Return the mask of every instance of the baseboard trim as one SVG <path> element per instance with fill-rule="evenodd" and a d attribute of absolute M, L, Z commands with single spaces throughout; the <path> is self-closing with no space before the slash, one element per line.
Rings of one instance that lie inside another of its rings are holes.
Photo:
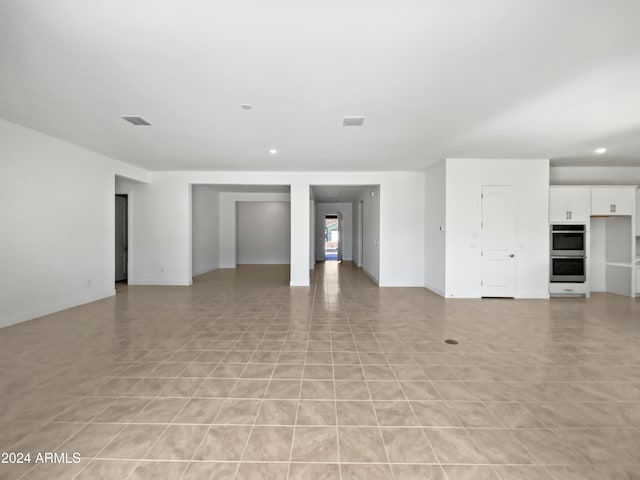
<path fill-rule="evenodd" d="M 31 311 L 18 313 L 1 320 L 0 321 L 0 328 L 6 327 L 55 313 L 106 298 L 114 296 L 116 293 L 115 289 L 109 289 L 84 297 L 78 298 L 64 302 L 36 309 Z"/>
<path fill-rule="evenodd" d="M 551 294 L 547 291 L 535 292 L 537 291 L 532 291 L 530 292 L 519 292 L 515 298 L 518 299 L 549 299 Z"/>
<path fill-rule="evenodd" d="M 503 297 L 506 298 L 512 298 L 516 300 L 533 299 L 549 299 L 550 297 L 549 292 L 518 292 L 515 297 Z M 486 298 L 481 296 L 475 295 L 464 295 L 460 294 L 456 295 L 450 295 L 445 297 L 449 299 L 471 299 Z"/>
<path fill-rule="evenodd" d="M 193 272 L 193 276 L 197 276 L 201 275 L 220 269 L 220 267 L 216 266 L 212 267 L 208 267 L 204 269 L 195 271 Z"/>
<path fill-rule="evenodd" d="M 424 288 L 442 297 L 445 297 L 445 292 L 439 288 L 434 287 L 429 285 L 424 285 Z"/>
<path fill-rule="evenodd" d="M 134 286 L 192 286 L 192 280 L 186 281 L 188 282 L 182 281 L 177 281 L 179 282 L 174 281 L 152 280 L 146 280 L 129 280 L 127 285 Z"/>
<path fill-rule="evenodd" d="M 364 268 L 362 266 L 362 269 L 363 273 L 371 279 L 376 285 L 380 286 L 379 283 L 378 279 L 377 279 L 369 272 Z"/>

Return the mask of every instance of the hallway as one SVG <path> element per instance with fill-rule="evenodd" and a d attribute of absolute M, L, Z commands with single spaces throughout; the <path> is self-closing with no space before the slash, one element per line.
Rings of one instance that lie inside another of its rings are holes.
<path fill-rule="evenodd" d="M 420 288 L 379 288 L 351 262 L 317 264 L 310 287 L 288 287 L 289 266 L 242 266 L 233 270 L 218 270 L 195 278 L 193 287 L 154 287 L 118 286 L 118 296 L 3 329 L 0 339 L 1 447 L 4 452 L 80 452 L 80 464 L 0 465 L 0 479 L 33 478 L 64 479 L 337 479 L 475 479 L 590 479 L 619 480 L 636 478 L 640 462 L 640 303 L 629 298 L 597 293 L 590 299 L 518 300 L 446 300 Z M 458 345 L 444 344 L 445 339 L 457 339 Z"/>

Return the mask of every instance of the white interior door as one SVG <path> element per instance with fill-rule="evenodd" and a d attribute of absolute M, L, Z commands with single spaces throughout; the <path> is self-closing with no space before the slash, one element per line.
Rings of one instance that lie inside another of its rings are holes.
<path fill-rule="evenodd" d="M 514 247 L 515 243 L 515 219 L 514 215 L 512 186 L 482 186 L 482 249 L 481 253 L 482 263 L 481 297 L 514 297 L 515 293 L 516 263 Z"/>
<path fill-rule="evenodd" d="M 338 238 L 337 261 L 341 262 L 343 258 L 343 214 L 340 212 L 337 213 L 338 221 Z"/>

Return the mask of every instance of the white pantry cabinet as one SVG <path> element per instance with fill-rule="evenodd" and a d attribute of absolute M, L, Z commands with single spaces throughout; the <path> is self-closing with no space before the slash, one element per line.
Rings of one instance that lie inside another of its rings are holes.
<path fill-rule="evenodd" d="M 550 186 L 550 222 L 570 222 L 589 221 L 591 206 L 591 188 L 582 186 L 572 187 L 574 186 Z"/>
<path fill-rule="evenodd" d="M 636 187 L 615 186 L 615 187 L 598 186 L 591 189 L 591 215 L 596 216 L 633 215 L 636 199 Z"/>

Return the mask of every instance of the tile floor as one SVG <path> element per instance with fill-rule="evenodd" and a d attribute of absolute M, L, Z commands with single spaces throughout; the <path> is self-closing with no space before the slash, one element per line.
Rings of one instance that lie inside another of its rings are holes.
<path fill-rule="evenodd" d="M 602 293 L 589 299 L 519 300 L 444 300 L 422 289 L 379 289 L 352 264 L 327 263 L 316 268 L 312 288 L 289 288 L 286 266 L 245 266 L 199 276 L 192 287 L 118 287 L 118 296 L 0 330 L 0 452 L 80 452 L 79 464 L 0 464 L 0 479 L 289 479 L 574 480 L 640 480 L 640 302 Z M 447 337 L 460 341 L 456 346 L 444 344 Z"/>

